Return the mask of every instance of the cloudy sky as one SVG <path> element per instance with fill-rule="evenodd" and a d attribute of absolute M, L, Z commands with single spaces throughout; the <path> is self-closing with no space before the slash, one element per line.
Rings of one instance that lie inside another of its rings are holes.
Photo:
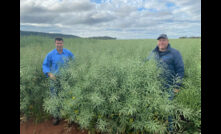
<path fill-rule="evenodd" d="M 20 30 L 29 31 L 34 31 L 52 33 L 57 33 L 70 34 L 82 37 L 101 36 L 108 36 L 115 37 L 119 39 L 144 39 L 151 38 L 155 39 L 159 34 L 163 33 L 167 34 L 169 38 L 178 38 L 182 36 L 201 36 L 201 0 L 20 0 Z"/>

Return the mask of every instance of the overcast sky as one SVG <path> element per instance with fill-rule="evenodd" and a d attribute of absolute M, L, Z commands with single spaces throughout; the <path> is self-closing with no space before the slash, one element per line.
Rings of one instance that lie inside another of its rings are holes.
<path fill-rule="evenodd" d="M 20 0 L 20 30 L 29 31 L 34 31 L 52 33 L 57 33 L 70 34 L 82 37 L 101 36 L 108 36 L 115 37 L 119 39 L 144 39 L 151 38 L 156 39 L 159 34 L 164 33 L 168 35 L 168 38 L 178 38 L 182 36 L 201 36 L 201 0 Z"/>

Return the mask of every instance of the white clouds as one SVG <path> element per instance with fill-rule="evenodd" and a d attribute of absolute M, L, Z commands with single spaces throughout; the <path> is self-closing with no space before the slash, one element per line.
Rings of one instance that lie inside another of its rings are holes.
<path fill-rule="evenodd" d="M 43 27 L 47 27 L 52 25 L 50 24 L 46 24 L 32 23 L 22 23 L 22 25 L 32 26 Z"/>
<path fill-rule="evenodd" d="M 183 34 L 196 33 L 199 37 L 201 33 L 200 26 L 201 28 L 201 2 L 198 0 L 104 0 L 99 3 L 92 2 L 89 0 L 46 0 L 21 0 L 20 11 L 21 30 L 26 30 L 25 28 L 31 29 L 31 27 L 36 30 L 38 26 L 39 30 L 44 27 L 46 32 L 48 26 L 52 31 L 54 29 L 65 34 L 72 34 L 83 37 L 90 36 L 111 36 L 119 38 L 156 38 L 156 36 L 161 33 L 170 33 L 169 37 L 177 38 Z M 177 34 L 171 34 L 173 33 L 179 33 Z"/>
<path fill-rule="evenodd" d="M 156 9 L 157 11 L 161 10 L 165 10 L 166 8 L 166 6 L 164 2 L 156 0 L 146 0 L 144 3 L 144 7 L 150 9 Z"/>
<path fill-rule="evenodd" d="M 50 6 L 49 9 L 51 11 L 60 13 L 65 12 L 82 12 L 90 10 L 94 8 L 95 8 L 95 4 L 90 2 L 89 0 L 79 0 L 67 1 L 67 0 L 65 1 L 57 2 Z"/>

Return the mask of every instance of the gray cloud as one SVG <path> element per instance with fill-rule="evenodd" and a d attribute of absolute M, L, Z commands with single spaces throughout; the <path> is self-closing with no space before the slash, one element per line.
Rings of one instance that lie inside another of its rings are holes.
<path fill-rule="evenodd" d="M 181 34 L 187 34 L 194 33 L 200 35 L 201 33 L 200 26 L 201 28 L 201 2 L 198 0 L 166 0 L 162 1 L 156 0 L 149 1 L 132 0 L 134 1 L 127 0 L 125 3 L 124 0 L 114 1 L 107 1 L 100 4 L 97 4 L 88 0 L 64 0 L 61 2 L 54 0 L 46 0 L 48 1 L 40 0 L 33 1 L 27 0 L 21 0 L 20 13 L 21 29 L 26 30 L 30 30 L 32 26 L 34 31 L 37 27 L 46 31 L 55 32 L 59 31 L 68 34 L 73 34 L 79 36 L 111 36 L 119 38 L 129 38 L 127 37 L 140 38 L 148 37 L 152 34 L 153 37 L 161 33 L 170 33 L 172 37 L 178 37 L 183 35 Z M 166 5 L 169 3 L 173 3 L 171 8 Z M 145 9 L 139 11 L 138 8 L 142 8 Z M 179 34 L 172 34 L 177 33 Z"/>
<path fill-rule="evenodd" d="M 67 25 L 72 26 L 76 24 L 79 24 L 92 25 L 110 21 L 116 18 L 116 17 L 110 14 L 104 12 L 100 12 L 95 10 L 95 4 L 88 2 L 90 1 L 78 2 L 74 2 L 68 1 L 70 2 L 65 2 L 60 4 L 58 3 L 48 8 L 41 5 L 34 5 L 34 3 L 30 3 L 28 6 L 28 4 L 21 9 L 21 15 L 20 19 L 21 23 L 46 23 L 55 24 L 59 23 L 63 25 Z"/>
<path fill-rule="evenodd" d="M 88 1 L 82 0 L 84 1 L 80 0 L 82 1 L 66 1 L 59 3 L 54 4 L 53 6 L 49 8 L 50 10 L 50 11 L 58 13 L 76 12 L 82 12 L 89 11 L 94 9 L 96 5 L 95 4 Z"/>

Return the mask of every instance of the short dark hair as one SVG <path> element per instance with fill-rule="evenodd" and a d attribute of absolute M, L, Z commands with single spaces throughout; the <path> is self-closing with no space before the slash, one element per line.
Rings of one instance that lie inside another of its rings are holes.
<path fill-rule="evenodd" d="M 56 39 L 58 41 L 63 41 L 63 38 L 61 37 L 56 37 L 55 40 L 56 43 Z"/>

